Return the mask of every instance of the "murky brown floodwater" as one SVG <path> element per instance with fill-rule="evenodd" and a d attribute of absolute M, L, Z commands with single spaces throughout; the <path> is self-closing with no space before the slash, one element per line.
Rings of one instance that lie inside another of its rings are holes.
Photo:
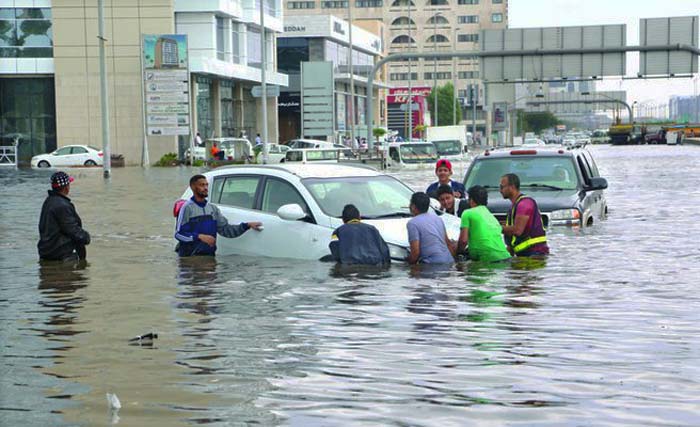
<path fill-rule="evenodd" d="M 48 186 L 49 171 L 0 171 L 5 200 L 0 216 L 0 378 L 0 426 L 44 426 L 71 425 L 172 426 L 210 423 L 221 425 L 371 426 L 526 425 L 700 425 L 700 321 L 697 285 L 700 275 L 698 170 L 700 147 L 683 146 L 601 147 L 591 148 L 610 187 L 607 191 L 610 217 L 587 231 L 556 230 L 549 236 L 553 254 L 543 267 L 526 264 L 490 269 L 465 264 L 443 272 L 414 272 L 398 263 L 385 272 L 342 273 L 323 263 L 219 255 L 216 260 L 179 260 L 174 253 L 172 203 L 183 191 L 192 169 L 115 169 L 111 181 L 104 181 L 99 170 L 76 170 L 72 196 L 94 242 L 89 246 L 89 266 L 75 271 L 37 264 L 37 217 Z M 129 346 L 127 338 L 152 330 L 160 335 L 152 346 Z M 427 172 L 400 174 L 411 185 L 421 189 L 434 178 Z M 123 406 L 115 418 L 108 412 L 106 392 L 117 393 Z"/>

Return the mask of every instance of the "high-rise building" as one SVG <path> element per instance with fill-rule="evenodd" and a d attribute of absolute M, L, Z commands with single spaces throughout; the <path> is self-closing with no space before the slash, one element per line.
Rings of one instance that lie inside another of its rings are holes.
<path fill-rule="evenodd" d="M 425 52 L 455 50 L 478 50 L 480 29 L 499 29 L 507 27 L 508 0 L 353 0 L 353 21 L 382 18 L 386 29 L 383 36 L 387 54 L 414 51 Z M 387 83 L 402 90 L 408 87 L 411 78 L 411 86 L 419 88 L 432 87 L 436 82 L 438 87 L 454 80 L 460 98 L 466 99 L 468 85 L 480 82 L 478 59 L 455 59 L 454 68 L 452 60 L 439 60 L 436 67 L 435 60 L 425 59 L 410 61 L 410 73 L 408 61 L 389 63 Z M 284 0 L 285 16 L 302 15 L 332 14 L 344 19 L 348 18 L 348 0 Z M 463 119 L 471 120 L 472 113 L 465 110 Z M 483 127 L 483 117 L 479 108 L 480 123 Z"/>

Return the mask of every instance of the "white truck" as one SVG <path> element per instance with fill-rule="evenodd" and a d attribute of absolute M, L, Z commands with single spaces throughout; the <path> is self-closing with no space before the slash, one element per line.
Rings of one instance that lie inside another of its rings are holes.
<path fill-rule="evenodd" d="M 439 157 L 454 160 L 461 160 L 466 158 L 468 145 L 473 143 L 472 136 L 465 125 L 456 125 L 452 126 L 446 126 L 428 127 L 426 130 L 426 140 L 435 146 Z"/>

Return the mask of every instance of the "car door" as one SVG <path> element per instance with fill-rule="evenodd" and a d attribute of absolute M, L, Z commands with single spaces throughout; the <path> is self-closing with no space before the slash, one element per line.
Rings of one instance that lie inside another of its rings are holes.
<path fill-rule="evenodd" d="M 55 167 L 58 166 L 66 166 L 70 165 L 71 159 L 71 153 L 72 147 L 68 145 L 67 147 L 63 147 L 59 149 L 54 152 L 49 160 L 50 164 Z"/>
<path fill-rule="evenodd" d="M 238 224 L 242 222 L 260 221 L 259 211 L 255 209 L 255 202 L 262 176 L 255 174 L 231 174 L 214 177 L 211 187 L 210 196 L 210 201 L 217 205 L 230 224 Z M 250 230 L 236 238 L 226 238 L 222 236 L 217 236 L 217 253 L 224 255 L 234 254 L 247 255 L 260 255 L 262 250 L 261 237 L 263 233 Z"/>
<path fill-rule="evenodd" d="M 84 165 L 86 161 L 90 158 L 89 155 L 88 150 L 83 147 L 77 146 L 73 146 L 71 150 L 71 154 L 72 160 L 71 158 L 72 165 Z"/>
<path fill-rule="evenodd" d="M 607 207 L 607 203 L 604 190 L 596 190 L 592 192 L 594 196 L 593 201 L 592 211 L 594 211 L 598 219 L 602 219 L 605 215 Z M 600 177 L 600 174 L 596 164 L 591 154 L 585 151 L 583 154 L 589 168 L 592 177 Z"/>
<path fill-rule="evenodd" d="M 330 253 L 328 246 L 333 230 L 327 225 L 319 225 L 309 205 L 314 200 L 307 201 L 292 183 L 280 177 L 266 176 L 263 180 L 259 203 L 260 211 L 260 219 L 264 225 L 264 230 L 260 233 L 263 246 L 261 254 L 265 254 L 269 256 L 317 260 Z M 293 221 L 281 219 L 277 214 L 277 210 L 282 206 L 289 204 L 299 204 L 307 215 L 305 219 Z"/>
<path fill-rule="evenodd" d="M 581 201 L 583 213 L 582 216 L 582 221 L 583 225 L 588 225 L 597 218 L 599 218 L 600 212 L 600 206 L 601 190 L 596 190 L 594 191 L 587 191 L 583 192 L 583 196 Z M 589 187 L 591 184 L 591 179 L 593 176 L 590 166 L 583 152 L 576 155 L 576 159 L 582 176 L 585 187 Z"/>

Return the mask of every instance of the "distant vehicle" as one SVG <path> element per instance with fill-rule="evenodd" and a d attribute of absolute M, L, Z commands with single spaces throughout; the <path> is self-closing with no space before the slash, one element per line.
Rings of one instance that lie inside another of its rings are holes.
<path fill-rule="evenodd" d="M 207 139 L 204 143 L 205 147 L 197 146 L 194 147 L 194 159 L 203 161 L 210 160 L 219 160 L 211 158 L 211 149 L 216 142 L 217 147 L 224 152 L 224 161 L 247 161 L 253 158 L 253 148 L 249 140 L 244 138 L 232 138 L 224 137 L 222 138 L 215 138 Z M 189 147 L 185 152 L 185 160 L 189 162 L 190 154 Z"/>
<path fill-rule="evenodd" d="M 434 144 L 427 142 L 412 142 L 402 143 L 390 143 L 388 146 L 388 155 L 386 158 L 386 166 L 389 168 L 405 168 L 412 169 L 429 168 L 433 167 L 438 158 L 437 151 Z"/>
<path fill-rule="evenodd" d="M 322 148 L 331 148 L 335 145 L 332 143 L 327 141 L 310 139 L 295 139 L 287 141 L 284 145 L 292 149 L 299 149 Z"/>
<path fill-rule="evenodd" d="M 611 144 L 616 145 L 628 145 L 639 144 L 642 140 L 641 126 L 634 124 L 614 124 L 609 127 L 608 134 Z"/>
<path fill-rule="evenodd" d="M 607 130 L 603 129 L 598 129 L 593 132 L 591 138 L 591 143 L 596 144 L 604 144 L 609 142 L 609 138 L 608 135 Z"/>
<path fill-rule="evenodd" d="M 669 129 L 666 134 L 666 144 L 669 145 L 673 145 L 682 144 L 684 133 L 682 129 Z"/>
<path fill-rule="evenodd" d="M 645 143 L 650 144 L 667 144 L 666 137 L 667 131 L 664 129 L 659 129 L 658 131 L 645 134 L 644 139 Z"/>
<path fill-rule="evenodd" d="M 466 125 L 455 125 L 453 126 L 436 126 L 426 128 L 426 140 L 434 144 L 437 152 L 440 157 L 455 160 L 463 159 L 466 155 L 468 145 L 473 144 L 473 137 L 467 130 Z"/>
<path fill-rule="evenodd" d="M 51 153 L 37 155 L 31 158 L 31 167 L 38 168 L 60 167 L 69 166 L 103 166 L 103 152 L 95 147 L 84 145 L 70 145 L 59 148 Z"/>
<path fill-rule="evenodd" d="M 290 149 L 285 153 L 285 157 L 280 161 L 283 163 L 292 163 L 296 162 L 304 164 L 309 163 L 338 163 L 341 156 L 341 150 L 336 148 L 330 147 L 332 148 L 320 148 L 298 149 Z"/>
<path fill-rule="evenodd" d="M 271 164 L 280 163 L 282 159 L 284 159 L 287 151 L 291 149 L 287 146 L 278 144 L 270 143 L 272 144 L 268 144 L 268 162 Z M 262 153 L 258 154 L 256 163 L 262 163 L 263 159 Z"/>
<path fill-rule="evenodd" d="M 376 227 L 389 246 L 391 258 L 402 261 L 408 254 L 409 245 L 406 224 L 412 217 L 408 207 L 414 190 L 394 177 L 368 168 L 344 165 L 284 163 L 280 165 L 252 165 L 223 167 L 204 173 L 210 185 L 210 202 L 218 206 L 230 223 L 261 221 L 265 227 L 263 232 L 248 232 L 235 239 L 217 239 L 218 254 L 233 254 L 268 257 L 318 260 L 330 254 L 329 247 L 333 230 L 342 224 L 341 214 L 344 206 L 352 202 L 359 210 L 363 221 Z M 450 239 L 457 239 L 459 235 L 459 219 L 451 215 L 441 215 Z M 188 200 L 193 194 L 188 187 L 179 199 Z"/>
<path fill-rule="evenodd" d="M 522 145 L 524 147 L 528 146 L 529 147 L 545 146 L 546 145 L 545 141 L 542 140 L 537 138 L 525 138 Z"/>
<path fill-rule="evenodd" d="M 482 185 L 489 191 L 488 208 L 500 221 L 504 221 L 511 204 L 509 200 L 504 200 L 499 193 L 500 177 L 507 173 L 514 173 L 519 176 L 523 193 L 532 197 L 536 200 L 542 215 L 544 226 L 589 226 L 605 217 L 607 213 L 607 204 L 603 190 L 607 188 L 607 181 L 599 175 L 598 169 L 590 153 L 584 149 L 565 150 L 560 148 L 546 147 L 540 149 L 521 149 L 488 151 L 476 157 L 468 170 L 464 180 L 465 187 L 469 188 L 474 185 Z"/>

